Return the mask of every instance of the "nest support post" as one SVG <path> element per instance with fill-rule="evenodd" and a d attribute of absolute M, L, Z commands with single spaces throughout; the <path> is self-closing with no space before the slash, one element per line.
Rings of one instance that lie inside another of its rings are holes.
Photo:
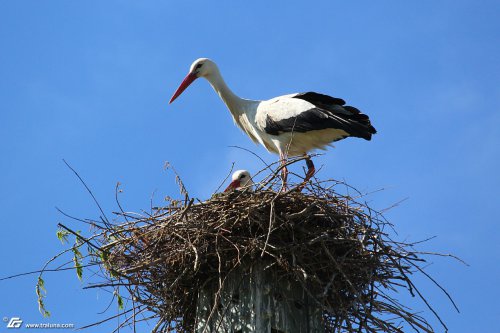
<path fill-rule="evenodd" d="M 291 280 L 279 273 L 275 266 L 269 266 L 262 262 L 250 264 L 242 264 L 229 273 L 224 280 L 214 279 L 200 289 L 197 303 L 196 328 L 197 333 L 219 332 L 244 333 L 256 332 L 263 333 L 288 333 L 292 332 L 303 333 L 325 332 L 321 309 L 306 293 L 299 282 Z"/>

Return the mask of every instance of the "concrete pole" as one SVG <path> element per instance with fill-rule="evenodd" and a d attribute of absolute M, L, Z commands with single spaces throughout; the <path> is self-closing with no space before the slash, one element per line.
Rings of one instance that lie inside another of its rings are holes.
<path fill-rule="evenodd" d="M 213 310 L 213 306 L 219 284 L 218 280 L 214 281 L 200 291 L 197 305 L 196 328 L 196 333 L 305 333 L 321 333 L 325 331 L 322 319 L 322 312 L 303 290 L 300 284 L 287 281 L 281 276 L 279 276 L 273 266 L 266 269 L 265 263 L 251 265 L 243 265 L 230 273 L 224 284 L 220 297 L 220 306 Z"/>

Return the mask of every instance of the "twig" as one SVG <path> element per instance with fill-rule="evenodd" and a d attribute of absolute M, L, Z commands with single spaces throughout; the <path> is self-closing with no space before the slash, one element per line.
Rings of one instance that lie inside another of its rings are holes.
<path fill-rule="evenodd" d="M 71 167 L 66 161 L 64 158 L 63 161 L 66 165 L 77 177 L 84 186 L 93 199 L 94 201 L 101 213 L 101 215 L 104 219 L 106 223 L 107 226 L 109 226 L 109 220 L 107 219 L 106 215 L 103 210 L 96 198 L 90 189 L 85 182 L 76 171 L 76 170 Z"/>

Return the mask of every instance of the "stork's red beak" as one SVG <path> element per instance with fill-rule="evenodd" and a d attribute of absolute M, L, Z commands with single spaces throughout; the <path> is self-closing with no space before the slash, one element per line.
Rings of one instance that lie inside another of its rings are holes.
<path fill-rule="evenodd" d="M 182 93 L 193 81 L 197 79 L 197 78 L 196 74 L 192 73 L 189 73 L 184 79 L 171 98 L 169 102 L 169 104 L 173 102 L 178 96 L 182 94 Z"/>
<path fill-rule="evenodd" d="M 228 192 L 232 190 L 236 190 L 241 184 L 239 180 L 237 179 L 238 180 L 233 180 L 229 185 L 224 191 L 224 192 Z"/>

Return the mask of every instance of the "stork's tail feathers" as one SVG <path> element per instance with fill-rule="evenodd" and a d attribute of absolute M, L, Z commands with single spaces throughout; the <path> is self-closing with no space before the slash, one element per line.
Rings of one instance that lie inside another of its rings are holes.
<path fill-rule="evenodd" d="M 348 120 L 351 120 L 351 133 L 350 131 L 351 136 L 362 138 L 366 140 L 371 140 L 372 135 L 377 133 L 376 129 L 372 126 L 369 117 L 365 114 L 361 113 L 360 109 L 350 106 L 343 106 L 343 108 L 351 113 Z"/>

